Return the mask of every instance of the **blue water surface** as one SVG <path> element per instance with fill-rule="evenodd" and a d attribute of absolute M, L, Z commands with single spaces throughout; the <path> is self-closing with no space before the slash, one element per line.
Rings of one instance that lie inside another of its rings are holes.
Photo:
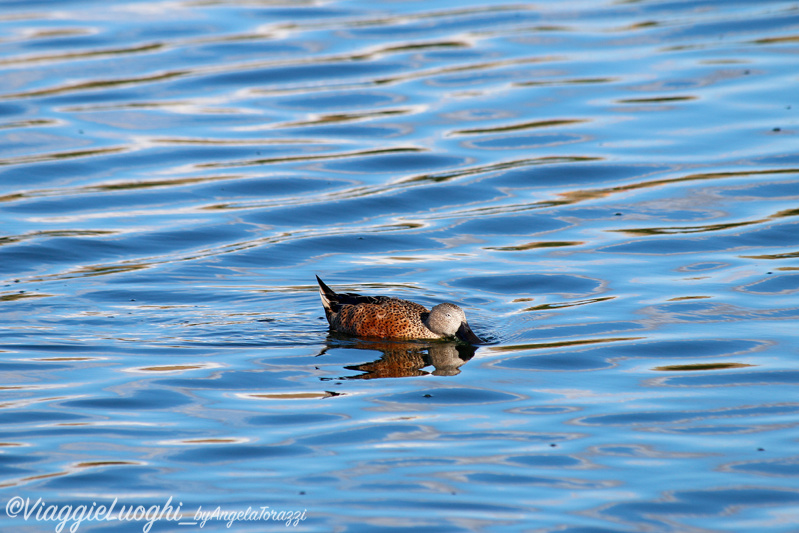
<path fill-rule="evenodd" d="M 799 312 L 799 98 L 797 70 L 799 3 L 792 1 L 492 2 L 335 0 L 331 2 L 6 0 L 0 11 L 0 525 L 14 531 L 132 531 L 213 531 L 616 532 L 791 532 L 799 529 L 799 421 L 797 323 Z M 328 332 L 314 275 L 341 291 L 398 296 L 430 306 L 445 300 L 460 304 L 484 345 L 361 340 Z M 114 521 L 55 514 L 80 507 L 113 507 Z"/>

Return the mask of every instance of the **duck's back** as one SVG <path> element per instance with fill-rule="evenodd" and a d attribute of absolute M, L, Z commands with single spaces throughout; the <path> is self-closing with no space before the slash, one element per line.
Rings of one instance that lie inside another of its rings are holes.
<path fill-rule="evenodd" d="M 329 317 L 331 326 L 337 331 L 351 335 L 369 337 L 417 339 L 430 339 L 439 337 L 425 326 L 423 320 L 429 312 L 424 306 L 410 301 L 387 297 L 371 297 L 368 301 L 352 304 L 343 304 L 333 315 Z"/>

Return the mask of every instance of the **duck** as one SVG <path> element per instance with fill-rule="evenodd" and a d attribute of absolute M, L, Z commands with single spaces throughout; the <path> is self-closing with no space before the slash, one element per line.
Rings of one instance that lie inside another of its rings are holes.
<path fill-rule="evenodd" d="M 384 296 L 365 296 L 353 293 L 337 293 L 327 286 L 317 275 L 320 295 L 330 329 L 336 332 L 359 337 L 412 340 L 413 339 L 446 339 L 454 337 L 471 344 L 480 344 L 484 342 L 472 332 L 464 312 L 458 305 L 448 302 L 440 303 L 429 310 L 424 306 L 414 302 L 397 298 Z"/>

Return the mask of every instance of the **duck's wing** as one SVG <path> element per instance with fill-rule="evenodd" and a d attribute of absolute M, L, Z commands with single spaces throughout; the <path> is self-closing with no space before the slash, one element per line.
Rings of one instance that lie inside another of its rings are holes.
<path fill-rule="evenodd" d="M 331 314 L 337 313 L 343 305 L 355 305 L 367 303 L 372 304 L 379 304 L 391 299 L 389 297 L 383 296 L 366 296 L 355 293 L 336 293 L 330 288 L 316 275 L 319 286 L 321 299 L 329 320 Z"/>

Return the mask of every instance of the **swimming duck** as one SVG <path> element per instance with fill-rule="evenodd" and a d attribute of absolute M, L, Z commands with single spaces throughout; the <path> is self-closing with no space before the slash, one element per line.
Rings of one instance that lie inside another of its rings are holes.
<path fill-rule="evenodd" d="M 326 316 L 332 330 L 355 336 L 400 339 L 441 339 L 455 336 L 464 341 L 474 344 L 483 343 L 472 331 L 461 308 L 451 303 L 442 303 L 435 306 L 430 310 L 419 304 L 410 301 L 384 296 L 364 296 L 353 293 L 335 293 L 316 275 L 319 286 L 319 290 Z"/>

